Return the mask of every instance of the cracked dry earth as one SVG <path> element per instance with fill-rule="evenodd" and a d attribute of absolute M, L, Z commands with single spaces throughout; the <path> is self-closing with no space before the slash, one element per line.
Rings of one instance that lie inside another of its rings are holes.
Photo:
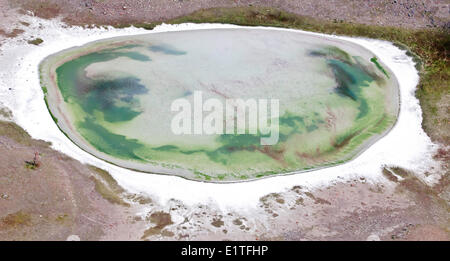
<path fill-rule="evenodd" d="M 267 195 L 261 198 L 259 204 L 250 209 L 222 210 L 210 204 L 188 206 L 176 199 L 161 203 L 151 198 L 126 192 L 105 172 L 72 159 L 50 148 L 48 143 L 34 140 L 18 126 L 8 121 L 0 121 L 0 240 L 228 240 L 449 240 L 450 216 L 449 212 L 450 186 L 448 171 L 449 149 L 440 149 L 435 157 L 442 162 L 442 179 L 433 186 L 426 185 L 410 171 L 392 166 L 386 166 L 377 182 L 364 179 L 363 173 L 352 180 L 338 180 L 328 186 L 313 189 L 293 185 L 291 189 Z M 21 26 L 26 26 L 17 18 L 6 0 L 0 0 L 0 43 L 8 37 L 15 37 L 21 33 Z M 106 8 L 123 1 L 67 1 L 79 8 L 91 4 L 93 15 L 100 6 Z M 149 19 L 171 17 L 190 11 L 193 7 L 185 11 L 175 8 L 153 12 Z M 214 4 L 235 5 L 234 1 L 195 1 L 203 7 Z M 32 160 L 35 152 L 39 152 L 39 167 L 33 170 L 25 162 Z M 0 119 L 10 120 L 12 113 L 0 105 Z M 324 1 L 303 1 L 305 7 L 322 5 Z M 140 1 L 127 1 L 130 5 L 122 11 L 133 10 Z M 422 1 L 428 4 L 437 6 L 447 1 Z M 195 5 L 190 1 L 170 3 L 172 5 Z M 426 26 L 428 20 L 409 24 L 415 26 Z M 381 21 L 394 21 L 388 12 Z M 278 1 L 278 5 L 287 5 L 295 1 Z M 27 6 L 37 1 L 19 1 Z M 142 12 L 131 12 L 141 15 L 148 11 L 145 7 Z M 43 9 L 52 13 L 53 8 L 46 8 L 43 4 Z M 440 7 L 435 11 L 436 15 L 442 11 Z M 421 1 L 396 1 L 400 3 Z M 158 7 L 159 1 L 152 1 Z M 372 1 L 376 4 L 384 1 Z"/>

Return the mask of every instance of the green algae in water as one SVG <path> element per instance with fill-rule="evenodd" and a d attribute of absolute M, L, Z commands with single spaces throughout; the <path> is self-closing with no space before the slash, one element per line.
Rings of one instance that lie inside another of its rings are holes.
<path fill-rule="evenodd" d="M 110 162 L 143 171 L 181 175 L 188 178 L 212 181 L 224 181 L 248 179 L 341 163 L 355 155 L 367 140 L 389 128 L 395 121 L 395 104 L 390 105 L 386 102 L 387 88 L 396 88 L 394 82 L 390 81 L 385 70 L 380 71 L 380 64 L 373 61 L 371 53 L 342 43 L 330 42 L 310 36 L 288 32 L 243 29 L 237 30 L 222 29 L 169 33 L 162 33 L 128 37 L 125 44 L 119 44 L 122 39 L 104 41 L 104 48 L 100 42 L 89 52 L 89 46 L 82 47 L 83 53 L 63 63 L 55 69 L 58 89 L 64 101 L 61 106 L 86 144 L 82 142 L 78 144 L 93 154 Z M 202 91 L 207 98 L 215 98 L 223 101 L 227 98 L 280 99 L 279 142 L 273 146 L 261 146 L 261 134 L 221 135 L 173 135 L 169 125 L 174 113 L 170 111 L 171 101 L 183 97 L 192 101 L 194 91 Z M 49 98 L 55 92 L 47 92 Z"/>
<path fill-rule="evenodd" d="M 379 60 L 375 57 L 373 57 L 369 60 L 374 63 L 379 70 L 383 72 L 384 75 L 385 73 L 385 76 L 389 78 L 389 76 L 385 69 L 384 69 L 378 61 Z"/>
<path fill-rule="evenodd" d="M 135 97 L 135 95 L 139 95 L 147 93 L 148 91 L 145 86 L 139 83 L 139 79 L 129 77 L 127 78 L 122 78 L 115 80 L 103 80 L 95 81 L 89 88 L 85 95 L 81 95 L 80 100 L 82 101 L 84 110 L 88 113 L 91 114 L 97 111 L 101 111 L 104 115 L 104 119 L 109 122 L 119 122 L 131 120 L 142 113 L 139 102 Z"/>
<path fill-rule="evenodd" d="M 78 127 L 82 134 L 84 138 L 88 140 L 89 143 L 96 147 L 99 151 L 118 157 L 127 159 L 142 160 L 139 156 L 134 153 L 135 150 L 143 146 L 137 140 L 133 140 L 129 139 L 124 136 L 112 133 L 105 128 L 100 125 L 95 123 L 95 119 L 90 118 L 86 117 L 84 121 L 78 123 Z"/>

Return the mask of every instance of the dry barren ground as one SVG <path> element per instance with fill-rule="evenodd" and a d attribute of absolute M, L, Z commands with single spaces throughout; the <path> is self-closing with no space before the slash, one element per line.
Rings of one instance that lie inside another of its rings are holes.
<path fill-rule="evenodd" d="M 185 206 L 181 201 L 171 200 L 163 205 L 159 205 L 150 199 L 124 192 L 108 174 L 100 170 L 84 165 L 49 148 L 47 143 L 33 140 L 22 130 L 13 123 L 0 122 L 0 221 L 0 240 L 65 240 L 74 235 L 82 240 L 198 240 L 361 240 L 371 239 L 392 240 L 449 240 L 449 216 L 450 184 L 447 175 L 434 187 L 428 187 L 407 170 L 388 167 L 383 171 L 387 181 L 376 184 L 367 183 L 364 178 L 339 182 L 328 187 L 312 191 L 298 186 L 282 193 L 270 194 L 261 198 L 259 206 L 250 212 L 233 212 L 225 213 L 210 205 Z M 26 161 L 32 161 L 35 151 L 40 153 L 40 166 L 34 170 L 27 167 Z"/>
<path fill-rule="evenodd" d="M 15 0 L 10 2 L 12 6 L 19 6 L 32 11 L 37 15 L 46 18 L 62 15 L 69 24 L 83 24 L 87 23 L 98 24 L 120 24 L 161 21 L 188 14 L 201 9 L 215 7 L 258 6 L 270 6 L 301 15 L 305 15 L 328 20 L 343 20 L 357 23 L 387 25 L 421 28 L 426 27 L 449 27 L 448 19 L 449 13 L 449 0 L 376 0 L 366 1 L 344 0 L 280 0 L 276 1 L 268 0 L 179 0 L 170 1 L 164 0 L 126 0 L 38 0 Z"/>
<path fill-rule="evenodd" d="M 173 199 L 161 206 L 148 198 L 127 193 L 105 172 L 83 164 L 51 149 L 47 143 L 31 139 L 27 133 L 11 122 L 0 121 L 0 240 L 64 240 L 68 239 L 95 240 L 193 240 L 201 239 L 236 240 L 444 240 L 450 240 L 450 217 L 449 213 L 450 185 L 448 173 L 449 151 L 443 147 L 435 157 L 442 162 L 445 175 L 433 188 L 416 178 L 412 172 L 388 165 L 383 172 L 385 180 L 375 184 L 367 182 L 363 177 L 350 181 L 337 182 L 327 187 L 313 191 L 297 186 L 287 191 L 261 197 L 259 206 L 249 212 L 223 212 L 210 205 L 185 206 L 182 202 Z M 335 19 L 363 23 L 425 28 L 430 27 L 448 27 L 449 1 L 393 1 L 349 1 L 309 0 L 261 1 L 195 0 L 185 1 L 100 1 L 30 0 L 14 1 L 0 0 L 0 40 L 20 35 L 22 22 L 19 13 L 30 11 L 39 16 L 49 18 L 59 15 L 70 24 L 98 23 L 103 24 L 121 24 L 157 21 L 175 17 L 203 8 L 220 6 L 253 5 L 269 5 L 294 12 L 331 20 Z M 26 161 L 32 161 L 36 151 L 40 154 L 38 168 L 32 170 Z M 11 112 L 1 109 L 0 116 L 4 119 L 11 118 Z"/>

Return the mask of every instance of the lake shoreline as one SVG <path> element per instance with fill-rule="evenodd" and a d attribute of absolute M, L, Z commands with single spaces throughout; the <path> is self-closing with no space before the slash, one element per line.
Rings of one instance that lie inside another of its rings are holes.
<path fill-rule="evenodd" d="M 100 40 L 89 43 L 80 54 L 73 54 L 73 47 L 53 55 L 45 61 L 51 65 L 40 65 L 41 74 L 45 75 L 51 73 L 50 81 L 41 77 L 42 84 L 51 95 L 45 97 L 56 97 L 48 104 L 53 115 L 62 120 L 57 123 L 64 133 L 84 150 L 112 164 L 123 167 L 130 170 L 147 172 L 151 174 L 170 175 L 180 176 L 189 180 L 217 183 L 228 183 L 252 181 L 261 178 L 267 178 L 280 175 L 289 175 L 302 173 L 335 166 L 354 159 L 363 152 L 375 142 L 387 134 L 390 128 L 386 129 L 382 133 L 374 135 L 370 138 L 362 142 L 353 152 L 341 160 L 325 164 L 325 166 L 317 166 L 310 169 L 301 170 L 265 175 L 255 178 L 249 178 L 238 180 L 210 180 L 198 177 L 194 177 L 192 171 L 176 168 L 172 170 L 135 162 L 119 159 L 98 151 L 85 141 L 83 137 L 75 131 L 75 127 L 70 124 L 63 111 L 67 111 L 60 104 L 63 100 L 56 85 L 54 70 L 65 61 L 78 57 L 84 53 L 100 48 L 103 45 L 109 46 L 117 41 L 122 42 L 120 37 L 118 38 Z M 190 25 L 186 23 L 182 31 L 218 29 L 234 29 L 265 30 L 283 32 L 292 32 L 308 35 L 306 36 L 325 40 L 329 43 L 345 45 L 349 48 L 366 52 L 367 49 L 361 45 L 342 40 L 338 37 L 301 31 L 297 30 L 266 27 L 245 27 L 232 25 L 218 24 Z M 399 97 L 397 87 L 390 88 L 392 95 L 386 94 L 388 97 Z M 393 78 L 388 81 L 398 86 L 395 75 L 388 69 Z M 398 116 L 399 107 L 398 102 L 393 101 L 394 107 L 391 111 L 396 111 Z M 369 50 L 365 58 L 369 59 L 374 55 Z M 161 33 L 166 31 L 162 30 L 153 33 Z M 389 108 L 392 105 L 386 101 Z M 47 71 L 42 72 L 43 66 Z M 55 64 L 51 61 L 58 60 Z M 62 60 L 57 58 L 62 56 Z M 209 175 L 209 173 L 204 174 Z"/>
<path fill-rule="evenodd" d="M 298 175 L 281 176 L 249 182 L 226 184 L 195 182 L 176 177 L 138 173 L 111 165 L 88 154 L 80 149 L 62 134 L 50 116 L 44 102 L 43 96 L 38 77 L 38 71 L 29 71 L 25 67 L 18 75 L 32 74 L 31 79 L 36 79 L 33 84 L 33 92 L 21 92 L 21 97 L 12 101 L 27 101 L 32 94 L 33 103 L 15 105 L 7 101 L 4 103 L 11 108 L 15 108 L 15 120 L 22 126 L 35 138 L 47 140 L 52 142 L 52 147 L 65 153 L 84 163 L 88 163 L 108 171 L 122 186 L 131 191 L 156 195 L 158 199 L 164 201 L 170 198 L 182 198 L 187 202 L 192 203 L 212 199 L 220 205 L 228 206 L 237 205 L 254 206 L 260 197 L 268 193 L 278 191 L 290 185 L 298 183 L 305 183 L 312 187 L 328 184 L 336 180 L 338 176 L 351 178 L 354 173 L 363 173 L 367 179 L 380 180 L 381 167 L 385 165 L 400 165 L 409 168 L 416 166 L 419 173 L 423 173 L 431 166 L 436 165 L 432 157 L 436 147 L 429 139 L 420 126 L 421 114 L 417 99 L 414 96 L 414 90 L 418 80 L 417 72 L 411 59 L 401 50 L 386 41 L 358 39 L 342 37 L 349 40 L 373 46 L 372 51 L 391 68 L 398 78 L 400 83 L 401 106 L 408 109 L 400 110 L 399 120 L 391 132 L 372 146 L 356 160 L 334 167 L 316 171 L 303 173 Z M 42 45 L 34 49 L 40 53 L 31 52 L 34 55 L 20 54 L 37 65 L 46 55 L 68 48 L 67 38 L 73 39 L 73 45 L 81 44 L 80 39 L 89 42 L 97 39 L 132 34 L 146 34 L 147 30 L 133 28 L 117 29 L 96 28 L 92 29 L 70 28 L 62 29 L 57 26 L 60 31 L 52 35 L 49 30 L 44 31 L 42 37 L 46 42 Z M 192 24 L 164 25 L 154 28 L 155 32 L 164 31 L 188 30 L 198 25 Z M 236 203 L 235 197 L 230 197 L 229 191 L 240 191 L 236 194 L 248 198 L 245 202 Z M 409 154 L 402 153 L 402 146 L 393 144 L 409 144 Z M 22 78 L 11 78 L 18 87 Z M 53 25 L 48 28 L 55 27 L 55 21 L 41 21 Z M 407 127 L 409 121 L 416 122 L 414 126 Z M 41 116 L 31 115 L 29 111 L 34 111 Z M 426 178 L 432 183 L 436 176 Z M 66 38 L 65 44 L 61 42 L 60 37 Z M 45 118 L 45 130 L 41 127 Z M 40 35 L 37 31 L 29 33 Z M 178 187 L 183 189 L 166 189 Z M 421 161 L 420 168 L 416 165 Z M 66 33 L 61 35 L 61 30 Z M 43 48 L 48 51 L 43 53 Z"/>

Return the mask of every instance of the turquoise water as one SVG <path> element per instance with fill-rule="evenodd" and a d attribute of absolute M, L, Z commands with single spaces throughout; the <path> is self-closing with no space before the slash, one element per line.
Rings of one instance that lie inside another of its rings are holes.
<path fill-rule="evenodd" d="M 396 87 L 381 64 L 372 62 L 373 55 L 364 50 L 296 33 L 261 30 L 234 30 L 226 29 L 154 34 L 128 37 L 126 43 L 120 44 L 123 39 L 104 41 L 104 47 L 86 52 L 87 47 L 80 48 L 84 53 L 71 59 L 56 68 L 58 90 L 65 101 L 62 105 L 76 130 L 90 147 L 111 157 L 137 164 L 137 169 L 148 171 L 154 166 L 162 166 L 168 169 L 185 169 L 194 173 L 188 178 L 214 180 L 230 180 L 251 178 L 297 170 L 308 169 L 341 162 L 355 155 L 365 141 L 389 128 L 395 122 L 396 112 L 387 101 L 389 90 Z M 229 98 L 280 99 L 279 142 L 272 146 L 260 145 L 261 134 L 221 135 L 175 135 L 170 128 L 170 122 L 174 115 L 169 106 L 175 99 L 183 97 L 192 101 L 194 91 L 202 91 L 206 97 L 224 100 Z"/>

